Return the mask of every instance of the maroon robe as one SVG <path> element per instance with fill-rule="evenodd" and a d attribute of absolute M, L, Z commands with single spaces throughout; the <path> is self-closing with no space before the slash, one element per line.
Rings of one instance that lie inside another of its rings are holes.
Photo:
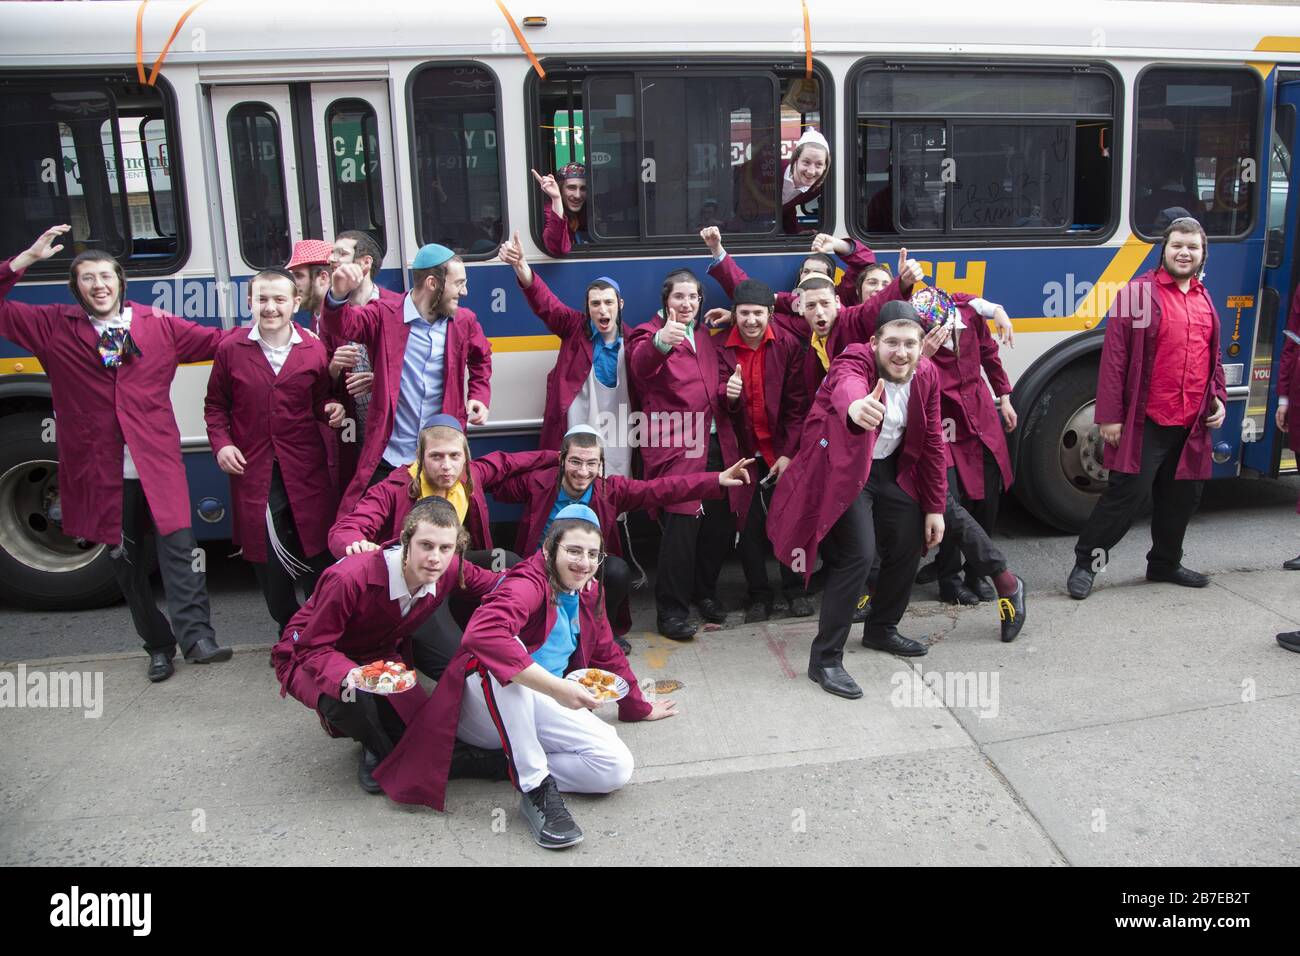
<path fill-rule="evenodd" d="M 647 423 L 640 448 L 646 479 L 697 474 L 707 465 L 711 421 L 715 422 L 723 463 L 733 463 L 739 458 L 732 420 L 718 394 L 719 355 L 711 333 L 698 321 L 694 324 L 694 350 L 684 339 L 665 356 L 654 344 L 653 337 L 665 325 L 662 316 L 658 315 L 632 330 L 624 344 L 629 352 L 626 365 L 636 387 Z M 697 515 L 703 507 L 698 499 L 665 506 L 664 512 Z M 696 417 L 702 415 L 702 428 Z"/>
<path fill-rule="evenodd" d="M 586 206 L 575 219 L 570 219 L 566 210 L 564 216 L 557 215 L 553 210 L 549 196 L 543 209 L 544 222 L 543 227 L 543 246 L 550 255 L 557 258 L 565 256 L 571 251 L 577 232 L 586 230 Z"/>
<path fill-rule="evenodd" d="M 342 495 L 338 515 L 347 515 L 366 490 L 366 486 L 380 462 L 394 427 L 404 356 L 410 331 L 403 319 L 405 297 L 382 297 L 361 307 L 346 304 L 334 308 L 327 297 L 322 309 L 321 326 L 327 334 L 343 341 L 356 341 L 366 346 L 375 373 L 364 438 L 355 473 Z M 468 398 L 490 405 L 491 347 L 472 310 L 460 308 L 448 323 L 444 356 L 442 412 L 455 417 L 466 427 L 466 381 L 468 376 Z"/>
<path fill-rule="evenodd" d="M 574 400 L 581 392 L 593 370 L 593 324 L 585 313 L 568 307 L 555 296 L 535 270 L 531 286 L 522 289 L 531 309 L 553 334 L 560 338 L 561 343 L 555 366 L 547 376 L 543 421 L 538 448 L 558 450 L 568 429 L 568 411 Z M 629 414 L 637 409 L 635 389 L 629 372 L 628 390 L 630 403 Z M 622 349 L 627 347 L 626 328 L 620 319 L 619 325 Z"/>
<path fill-rule="evenodd" d="M 1002 419 L 981 373 L 982 369 L 997 396 L 1010 395 L 1012 388 L 999 357 L 999 346 L 986 321 L 967 304 L 972 297 L 959 294 L 954 296 L 964 325 L 957 350 L 942 346 L 930 360 L 939 372 L 941 385 L 941 409 L 944 420 L 953 422 L 953 431 L 947 444 L 949 455 L 966 495 L 972 499 L 984 499 L 984 449 L 993 454 L 1001 472 L 1004 489 L 1011 486 L 1013 475 Z"/>
<path fill-rule="evenodd" d="M 292 617 L 281 639 L 272 649 L 272 663 L 281 686 L 281 696 L 290 695 L 315 711 L 322 694 L 341 700 L 341 685 L 350 669 L 378 660 L 397 661 L 415 667 L 410 637 L 448 597 L 478 599 L 495 587 L 503 575 L 476 567 L 456 556 L 437 583 L 434 592 L 419 599 L 404 618 L 398 602 L 389 596 L 389 577 L 384 550 L 346 557 L 323 571 L 310 600 Z M 411 724 L 429 697 L 418 684 L 409 690 L 388 697 L 404 723 Z M 328 724 L 325 729 L 333 736 L 343 736 Z M 458 583 L 463 573 L 464 588 Z"/>
<path fill-rule="evenodd" d="M 131 337 L 142 353 L 125 360 L 119 369 L 105 369 L 97 348 L 99 337 L 85 311 L 79 304 L 34 305 L 5 301 L 20 276 L 7 261 L 0 264 L 0 333 L 37 357 L 49 378 L 56 420 L 62 529 L 66 535 L 113 546 L 120 545 L 123 497 L 123 441 L 128 444 L 158 533 L 164 536 L 192 525 L 189 492 L 170 392 L 178 365 L 211 360 L 225 331 L 196 324 L 137 302 L 122 303 L 132 309 Z"/>
<path fill-rule="evenodd" d="M 405 516 L 418 499 L 410 496 L 411 479 L 408 462 L 394 470 L 387 478 L 368 489 L 350 512 L 336 520 L 328 533 L 328 546 L 334 557 L 342 557 L 349 545 L 359 540 L 379 543 L 399 536 Z M 490 532 L 489 509 L 485 496 L 485 491 L 493 491 L 497 483 L 516 473 L 539 467 L 554 460 L 554 452 L 541 451 L 517 453 L 494 452 L 470 462 L 469 469 L 473 485 L 465 525 L 470 535 L 469 550 L 492 550 L 494 546 Z"/>
<path fill-rule="evenodd" d="M 1153 269 L 1135 278 L 1119 293 L 1108 316 L 1098 378 L 1094 420 L 1100 424 L 1123 423 L 1119 447 L 1104 446 L 1103 461 L 1106 468 L 1133 475 L 1140 472 L 1143 430 L 1150 382 L 1157 353 L 1157 338 L 1161 322 L 1160 302 Z M 1220 353 L 1220 321 L 1208 291 L 1202 286 L 1198 288 L 1213 316 L 1209 354 L 1212 366 L 1199 413 L 1190 430 L 1178 462 L 1176 480 L 1207 480 L 1212 474 L 1212 448 L 1209 430 L 1203 419 L 1213 411 L 1213 399 L 1218 398 L 1226 408 L 1227 395 Z M 1145 329 L 1141 324 L 1149 317 Z"/>
<path fill-rule="evenodd" d="M 1300 416 L 1300 384 L 1300 373 L 1297 369 L 1297 359 L 1300 354 L 1300 346 L 1285 335 L 1279 366 L 1277 385 L 1277 395 L 1288 399 L 1288 426 L 1287 437 L 1288 445 L 1293 451 L 1300 452 Z M 1298 287 L 1291 304 L 1287 327 L 1292 334 L 1300 335 L 1300 289 Z M 1297 504 L 1297 513 L 1300 513 L 1300 500 Z"/>
<path fill-rule="evenodd" d="M 806 421 L 798 453 L 776 486 L 768 518 L 767 533 L 779 560 L 810 578 L 820 543 L 867 483 L 879 428 L 867 432 L 848 419 L 849 405 L 873 391 L 878 376 L 875 353 L 870 345 L 849 345 L 834 361 Z M 928 359 L 921 359 L 911 381 L 906 422 L 898 460 L 897 484 L 921 506 L 923 514 L 944 514 L 947 493 L 946 462 L 941 420 L 939 375 Z"/>
<path fill-rule="evenodd" d="M 245 474 L 230 476 L 233 518 L 232 536 L 247 561 L 267 562 L 266 511 L 274 460 L 278 462 L 305 557 L 312 557 L 325 551 L 327 533 L 337 506 L 337 490 L 328 472 L 326 448 L 319 425 L 329 419 L 324 407 L 332 399 L 325 346 L 308 330 L 295 325 L 302 340 L 291 348 L 277 376 L 258 342 L 249 338 L 250 328 L 241 328 L 221 343 L 216 352 L 205 403 L 205 419 L 213 455 L 232 444 L 245 456 Z"/>
<path fill-rule="evenodd" d="M 507 572 L 501 583 L 484 598 L 465 631 L 459 650 L 450 662 L 431 699 L 422 708 L 391 755 L 381 762 L 373 774 L 388 796 L 397 802 L 423 804 L 442 811 L 467 675 L 480 667 L 504 685 L 535 661 L 530 655 L 544 644 L 555 622 L 556 613 L 542 553 L 538 552 Z M 636 676 L 614 640 L 603 610 L 604 597 L 592 581 L 580 594 L 579 643 L 564 672 L 591 666 L 615 673 L 627 680 L 631 692 L 618 703 L 620 721 L 644 720 L 652 708 L 641 694 Z"/>
<path fill-rule="evenodd" d="M 763 364 L 764 404 L 775 456 L 793 458 L 797 452 L 800 434 L 810 402 L 805 390 L 803 367 L 805 345 L 780 327 L 771 326 L 775 337 L 762 346 Z M 759 448 L 745 395 L 734 405 L 726 399 L 727 383 L 739 363 L 739 347 L 725 345 L 725 340 L 719 343 L 720 365 L 719 397 L 732 415 L 741 458 L 754 457 Z M 740 531 L 745 526 L 757 484 L 758 473 L 756 465 L 750 465 L 750 483 L 728 488 L 729 503 Z M 752 386 L 742 375 L 746 390 Z M 766 462 L 769 469 L 775 462 Z"/>

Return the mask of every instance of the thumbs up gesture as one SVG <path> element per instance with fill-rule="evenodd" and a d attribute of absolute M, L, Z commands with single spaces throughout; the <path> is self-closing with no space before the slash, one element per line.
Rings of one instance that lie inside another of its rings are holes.
<path fill-rule="evenodd" d="M 743 384 L 741 372 L 741 367 L 737 365 L 726 384 L 726 391 L 727 399 L 733 403 L 739 401 L 743 390 Z"/>
<path fill-rule="evenodd" d="M 898 277 L 901 291 L 903 295 L 910 295 L 913 286 L 924 280 L 924 274 L 919 263 L 915 260 L 908 257 L 908 251 L 905 247 L 900 249 L 896 273 Z"/>
<path fill-rule="evenodd" d="M 670 311 L 665 318 L 664 327 L 657 333 L 661 344 L 671 350 L 686 338 L 686 325 L 674 319 L 674 314 Z"/>
<path fill-rule="evenodd" d="M 868 431 L 877 429 L 883 420 L 885 409 L 883 401 L 884 395 L 884 378 L 877 380 L 875 388 L 866 396 L 854 402 L 849 406 L 848 413 L 849 418 L 860 427 Z"/>

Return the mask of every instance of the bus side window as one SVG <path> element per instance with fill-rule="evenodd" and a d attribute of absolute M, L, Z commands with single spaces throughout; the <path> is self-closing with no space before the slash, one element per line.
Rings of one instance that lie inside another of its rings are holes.
<path fill-rule="evenodd" d="M 495 254 L 505 234 L 503 193 L 499 157 L 498 83 L 493 73 L 482 66 L 466 64 L 419 67 L 411 81 L 408 109 L 411 120 L 418 237 L 421 244 L 440 243 L 465 256 L 487 258 Z"/>
<path fill-rule="evenodd" d="M 239 238 L 242 257 L 252 268 L 282 267 L 290 256 L 290 237 L 288 203 L 281 155 L 279 119 L 274 109 L 266 103 L 250 102 L 239 104 L 230 110 L 227 121 Z"/>
<path fill-rule="evenodd" d="M 1256 184 L 1265 177 L 1254 173 L 1259 145 L 1259 83 L 1254 70 L 1228 69 L 1186 69 L 1154 67 L 1141 74 L 1138 87 L 1134 176 L 1133 229 L 1144 237 L 1155 238 L 1162 234 L 1163 210 L 1180 206 L 1201 221 L 1210 237 L 1244 236 L 1253 221 Z"/>
<path fill-rule="evenodd" d="M 0 247 L 19 250 L 52 224 L 68 222 L 73 230 L 62 254 L 32 267 L 33 275 L 64 272 L 68 261 L 84 248 L 99 248 L 122 260 L 129 270 L 165 274 L 177 265 L 181 256 L 183 224 L 168 146 L 170 108 L 161 88 L 89 78 L 51 79 L 38 87 L 11 86 L 0 95 Z"/>
<path fill-rule="evenodd" d="M 1107 74 L 1006 68 L 995 70 L 958 69 L 919 64 L 905 68 L 865 63 L 856 80 L 856 167 L 850 179 L 856 186 L 855 220 L 858 231 L 873 238 L 1016 234 L 1099 235 L 1113 222 L 1113 179 L 1114 83 Z"/>
<path fill-rule="evenodd" d="M 382 252 L 387 250 L 384 218 L 382 177 L 380 165 L 378 126 L 376 114 L 368 102 L 357 99 L 346 99 L 331 103 L 326 112 L 331 192 L 335 235 L 348 230 L 364 231 L 373 237 Z"/>

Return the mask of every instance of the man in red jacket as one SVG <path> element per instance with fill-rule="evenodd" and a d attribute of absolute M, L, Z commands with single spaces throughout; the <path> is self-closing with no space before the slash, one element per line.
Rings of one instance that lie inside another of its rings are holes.
<path fill-rule="evenodd" d="M 1176 218 L 1165 230 L 1159 267 L 1137 277 L 1121 291 L 1108 317 L 1098 382 L 1095 416 L 1105 443 L 1104 464 L 1110 470 L 1109 483 L 1076 543 L 1076 563 L 1066 582 L 1070 596 L 1081 601 L 1090 594 L 1096 573 L 1104 568 L 1112 548 L 1121 540 L 1148 495 L 1153 496 L 1152 548 L 1147 555 L 1147 580 L 1204 588 L 1210 579 L 1181 565 L 1185 532 L 1212 467 L 1210 431 L 1222 425 L 1226 414 L 1226 391 L 1220 355 L 1219 319 L 1209 294 L 1200 281 L 1207 254 L 1206 232 L 1194 218 Z"/>
<path fill-rule="evenodd" d="M 375 376 L 365 436 L 355 476 L 341 497 L 339 515 L 346 515 L 368 487 L 384 479 L 393 469 L 414 460 L 419 432 L 435 414 L 450 414 L 464 424 L 486 424 L 490 408 L 491 348 L 473 312 L 458 306 L 467 289 L 464 265 L 449 248 L 431 243 L 419 249 L 412 263 L 413 287 L 400 301 L 384 296 L 359 307 L 347 301 L 365 276 L 357 263 L 342 263 L 335 269 L 321 317 L 325 333 L 364 345 L 374 365 Z"/>
<path fill-rule="evenodd" d="M 588 242 L 587 209 L 588 181 L 586 167 L 580 163 L 568 163 L 554 175 L 543 176 L 533 169 L 532 174 L 548 201 L 544 208 L 543 244 L 548 253 L 557 258 L 567 255 L 575 244 Z"/>
<path fill-rule="evenodd" d="M 150 659 L 147 678 L 156 682 L 170 678 L 178 640 L 187 662 L 205 663 L 229 660 L 232 651 L 217 645 L 210 618 L 204 571 L 196 569 L 197 548 L 190 524 L 189 492 L 169 390 L 179 364 L 211 360 L 224 333 L 125 299 L 125 272 L 107 253 L 88 249 L 72 260 L 69 283 L 77 305 L 29 305 L 4 301 L 27 267 L 57 255 L 64 247 L 56 242 L 72 228 L 65 224 L 48 229 L 26 250 L 0 266 L 0 334 L 35 354 L 49 376 L 59 436 L 59 501 L 65 535 L 110 545 L 116 576 Z M 153 533 L 171 623 L 158 611 L 152 592 L 146 537 Z"/>
<path fill-rule="evenodd" d="M 1289 406 L 1294 403 L 1300 405 L 1300 343 L 1300 288 L 1297 288 L 1292 301 L 1283 346 L 1277 383 L 1278 404 L 1275 416 L 1278 429 L 1288 434 L 1288 445 L 1294 451 L 1300 454 L 1300 424 L 1295 428 L 1288 427 L 1294 420 L 1289 415 Z M 1300 570 L 1300 556 L 1284 562 L 1283 567 L 1287 570 Z M 1300 501 L 1296 511 L 1300 514 Z"/>
<path fill-rule="evenodd" d="M 205 402 L 205 416 L 210 444 L 220 469 L 230 476 L 234 522 L 233 539 L 254 569 L 270 613 L 282 634 L 300 605 L 294 583 L 301 580 L 305 596 L 309 598 L 320 573 L 331 561 L 325 538 L 337 506 L 337 489 L 328 477 L 327 450 L 319 422 L 338 428 L 344 418 L 343 404 L 332 400 L 325 347 L 310 330 L 293 324 L 292 317 L 300 305 L 292 275 L 282 270 L 264 270 L 252 278 L 249 294 L 254 324 L 225 339 L 217 349 Z"/>

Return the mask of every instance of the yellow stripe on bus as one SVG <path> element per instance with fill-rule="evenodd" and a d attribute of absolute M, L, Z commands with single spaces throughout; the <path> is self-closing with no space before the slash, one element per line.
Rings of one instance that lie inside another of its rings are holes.
<path fill-rule="evenodd" d="M 1256 52 L 1300 53 L 1300 37 L 1274 36 L 1266 36 L 1261 39 L 1255 48 Z"/>

